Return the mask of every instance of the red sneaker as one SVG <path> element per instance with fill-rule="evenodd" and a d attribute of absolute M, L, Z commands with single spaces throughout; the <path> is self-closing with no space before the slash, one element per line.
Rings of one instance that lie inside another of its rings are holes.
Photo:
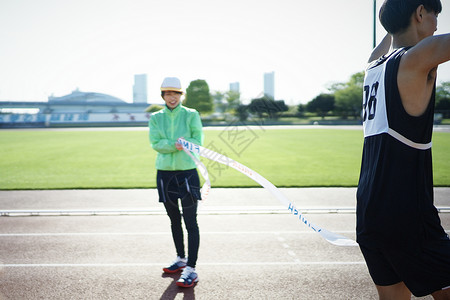
<path fill-rule="evenodd" d="M 187 266 L 183 271 L 181 276 L 179 280 L 176 282 L 177 286 L 184 287 L 191 287 L 196 283 L 199 281 L 198 274 L 196 273 L 194 268 Z"/>
<path fill-rule="evenodd" d="M 184 258 L 177 257 L 177 258 L 173 263 L 171 266 L 164 268 L 163 269 L 164 272 L 169 274 L 176 273 L 180 271 L 186 267 L 187 260 L 188 259 Z"/>

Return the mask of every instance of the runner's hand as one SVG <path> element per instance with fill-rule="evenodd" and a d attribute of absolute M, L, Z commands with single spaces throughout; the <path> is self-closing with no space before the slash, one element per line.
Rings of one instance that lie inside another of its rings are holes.
<path fill-rule="evenodd" d="M 175 144 L 176 149 L 181 151 L 182 149 L 183 151 L 183 147 L 178 141 L 178 139 L 177 142 Z M 185 139 L 183 137 L 180 138 Z"/>

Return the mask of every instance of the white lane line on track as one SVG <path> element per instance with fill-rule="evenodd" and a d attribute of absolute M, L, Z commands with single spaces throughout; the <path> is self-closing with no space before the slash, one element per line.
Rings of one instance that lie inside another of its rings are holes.
<path fill-rule="evenodd" d="M 37 233 L 0 233 L 0 237 L 25 237 L 66 236 L 142 236 L 163 235 L 167 235 L 171 233 L 168 231 L 166 232 L 103 232 L 69 232 L 53 233 L 49 232 Z M 303 234 L 307 233 L 310 234 L 315 232 L 308 230 L 306 231 L 245 231 L 223 232 L 201 232 L 201 235 L 237 235 L 260 234 Z M 333 232 L 340 233 L 346 233 L 351 234 L 356 232 L 352 230 L 342 230 Z M 286 240 L 282 238 L 277 238 L 281 242 Z"/>
<path fill-rule="evenodd" d="M 285 249 L 290 249 L 290 245 L 286 242 L 286 239 L 280 236 L 278 236 L 281 233 L 279 232 L 276 233 L 277 237 L 277 240 L 280 242 L 281 246 Z M 292 250 L 287 250 L 287 254 L 293 258 L 293 260 L 295 263 L 299 263 L 300 261 L 297 257 L 296 252 Z"/>
<path fill-rule="evenodd" d="M 166 263 L 83 263 L 79 264 L 67 263 L 47 264 L 43 264 L 37 263 L 35 264 L 0 264 L 0 268 L 4 267 L 9 268 L 25 268 L 48 267 L 158 267 L 163 265 Z M 334 261 L 312 262 L 288 261 L 290 262 L 232 262 L 216 263 L 218 262 L 210 263 L 201 263 L 201 266 L 278 266 L 301 265 L 365 265 L 365 261 L 351 261 L 347 262 L 343 261 Z"/>
<path fill-rule="evenodd" d="M 81 216 L 110 215 L 114 216 L 121 215 L 165 215 L 166 211 L 162 208 L 148 208 L 144 209 L 134 208 L 119 208 L 115 209 L 97 208 L 91 209 L 0 209 L 0 216 Z M 203 215 L 212 215 L 217 214 L 221 215 L 234 214 L 290 214 L 291 212 L 283 206 L 200 206 L 198 214 Z M 320 214 L 329 213 L 342 213 L 355 214 L 355 207 L 311 207 L 302 209 L 303 214 L 316 213 Z"/>
<path fill-rule="evenodd" d="M 153 232 L 149 233 L 135 232 L 120 232 L 116 233 L 108 232 L 90 233 L 78 232 L 71 232 L 67 233 L 0 233 L 0 238 L 3 237 L 44 237 L 85 236 L 144 236 L 167 235 L 171 232 Z M 279 234 L 277 233 L 286 234 L 311 234 L 315 232 L 311 231 L 288 231 L 282 232 L 260 231 L 244 231 L 240 232 L 202 232 L 201 235 L 238 235 L 261 234 Z M 334 231 L 335 233 L 344 234 L 355 234 L 355 231 L 349 230 L 342 230 L 340 231 Z M 445 230 L 446 233 L 450 233 L 450 230 Z M 284 246 L 284 243 L 282 243 L 284 248 L 288 248 Z M 278 240 L 281 242 L 286 240 Z"/>
<path fill-rule="evenodd" d="M 86 216 L 122 216 L 126 215 L 130 216 L 155 215 L 166 215 L 165 210 L 160 208 L 140 209 L 106 209 L 99 208 L 95 209 L 45 209 L 41 210 L 37 209 L 28 209 L 24 210 L 12 209 L 0 209 L 0 216 L 19 217 L 24 217 L 31 216 L 35 217 L 44 216 L 62 216 L 66 217 L 73 216 L 77 217 Z M 199 208 L 198 215 L 232 215 L 285 214 L 292 214 L 289 210 L 283 207 L 277 206 L 229 206 L 225 207 L 211 207 Z M 353 207 L 310 207 L 301 209 L 302 214 L 355 214 L 357 210 Z M 440 214 L 450 213 L 450 207 L 435 207 Z"/>
<path fill-rule="evenodd" d="M 285 238 L 281 237 L 277 237 L 277 240 L 280 242 L 285 242 Z M 275 233 L 278 234 L 279 234 L 279 232 Z"/>
<path fill-rule="evenodd" d="M 143 236 L 162 235 L 166 235 L 171 233 L 168 231 L 166 232 L 102 232 L 74 232 L 52 233 L 0 233 L 0 237 L 25 237 L 66 236 Z M 306 231 L 245 231 L 223 232 L 201 232 L 202 235 L 236 235 L 259 234 L 272 234 L 276 235 L 281 234 L 311 234 L 315 232 L 308 230 Z M 355 230 L 335 230 L 332 232 L 343 234 L 355 234 Z M 284 242 L 286 239 L 278 237 L 278 242 Z M 450 230 L 445 230 L 446 233 L 450 233 Z"/>

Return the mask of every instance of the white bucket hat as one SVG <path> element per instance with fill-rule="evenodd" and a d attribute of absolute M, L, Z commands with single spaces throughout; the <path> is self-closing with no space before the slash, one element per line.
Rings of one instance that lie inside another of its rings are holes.
<path fill-rule="evenodd" d="M 174 91 L 183 93 L 183 89 L 182 91 L 180 80 L 176 77 L 165 77 L 161 86 L 161 91 Z"/>

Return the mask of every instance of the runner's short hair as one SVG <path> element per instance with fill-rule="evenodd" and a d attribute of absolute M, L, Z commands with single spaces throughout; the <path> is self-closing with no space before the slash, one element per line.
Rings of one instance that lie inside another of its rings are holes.
<path fill-rule="evenodd" d="M 379 14 L 379 18 L 381 23 L 388 33 L 392 34 L 396 34 L 405 31 L 409 27 L 412 14 L 420 5 L 424 5 L 424 7 L 428 12 L 433 11 L 437 14 L 442 11 L 442 5 L 440 0 L 385 0 L 380 10 Z"/>
<path fill-rule="evenodd" d="M 161 91 L 161 97 L 165 98 L 164 97 L 166 91 Z M 174 91 L 174 92 L 180 94 L 184 94 L 181 92 Z"/>

